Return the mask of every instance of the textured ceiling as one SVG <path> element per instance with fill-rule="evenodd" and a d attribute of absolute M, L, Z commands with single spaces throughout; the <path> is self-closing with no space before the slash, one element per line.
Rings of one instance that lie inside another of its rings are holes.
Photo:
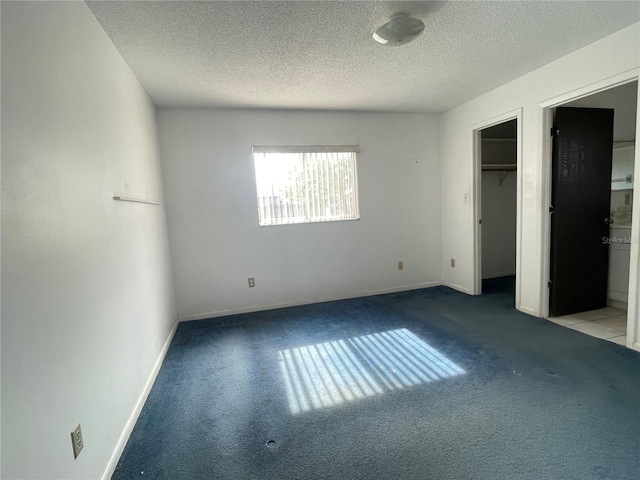
<path fill-rule="evenodd" d="M 557 58 L 640 20 L 640 2 L 530 1 L 416 2 L 337 1 L 204 1 L 89 1 L 89 7 L 157 105 L 360 110 L 410 112 L 441 112 L 499 86 Z M 398 11 L 423 19 L 426 25 L 425 33 L 412 43 L 399 47 L 383 47 L 371 39 L 372 31 Z"/>

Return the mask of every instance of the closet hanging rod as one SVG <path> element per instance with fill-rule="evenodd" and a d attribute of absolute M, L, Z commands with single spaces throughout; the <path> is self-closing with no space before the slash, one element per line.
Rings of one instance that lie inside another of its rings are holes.
<path fill-rule="evenodd" d="M 115 200 L 128 202 L 143 203 L 145 204 L 160 205 L 160 203 L 155 201 L 136 198 L 134 197 L 129 197 L 117 195 L 113 196 L 114 201 Z"/>

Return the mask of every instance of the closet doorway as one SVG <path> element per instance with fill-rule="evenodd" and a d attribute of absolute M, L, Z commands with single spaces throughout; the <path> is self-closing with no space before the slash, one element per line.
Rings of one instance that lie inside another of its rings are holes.
<path fill-rule="evenodd" d="M 476 130 L 476 164 L 480 173 L 476 178 L 476 206 L 478 219 L 476 241 L 479 245 L 476 254 L 477 261 L 476 270 L 476 293 L 484 293 L 497 290 L 515 292 L 517 256 L 517 198 L 518 184 L 517 180 L 518 154 L 518 119 L 514 118 L 506 121 Z"/>

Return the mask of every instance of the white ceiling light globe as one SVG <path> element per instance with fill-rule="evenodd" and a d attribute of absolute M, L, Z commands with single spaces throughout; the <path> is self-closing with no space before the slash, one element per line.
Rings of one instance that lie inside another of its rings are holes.
<path fill-rule="evenodd" d="M 419 19 L 411 17 L 405 14 L 400 13 L 391 17 L 389 21 L 378 28 L 373 34 L 374 40 L 386 46 L 399 46 L 407 43 L 418 37 L 424 30 L 425 26 L 423 22 Z"/>

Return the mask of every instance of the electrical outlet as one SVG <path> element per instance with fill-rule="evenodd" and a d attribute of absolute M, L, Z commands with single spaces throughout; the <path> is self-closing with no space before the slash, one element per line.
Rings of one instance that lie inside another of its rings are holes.
<path fill-rule="evenodd" d="M 452 268 L 455 268 L 455 259 L 453 258 L 450 259 L 450 264 Z"/>
<path fill-rule="evenodd" d="M 398 261 L 398 270 L 403 270 L 403 261 Z"/>
<path fill-rule="evenodd" d="M 249 279 L 248 277 L 248 282 L 249 288 L 251 288 L 255 287 L 255 279 L 254 277 L 250 277 Z"/>
<path fill-rule="evenodd" d="M 624 195 L 624 205 L 626 206 L 630 205 L 631 201 L 631 195 L 627 193 L 627 194 Z"/>
<path fill-rule="evenodd" d="M 72 444 L 73 448 L 74 458 L 77 458 L 83 448 L 83 441 L 82 437 L 81 426 L 79 422 L 71 433 Z"/>

